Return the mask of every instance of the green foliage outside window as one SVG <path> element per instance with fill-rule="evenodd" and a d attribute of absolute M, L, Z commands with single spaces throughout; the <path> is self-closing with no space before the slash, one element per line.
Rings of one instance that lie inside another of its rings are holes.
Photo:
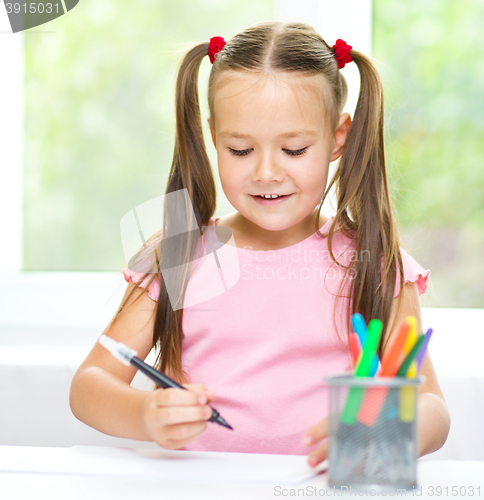
<path fill-rule="evenodd" d="M 125 263 L 119 228 L 121 217 L 138 205 L 163 194 L 173 154 L 174 136 L 174 91 L 177 66 L 188 43 L 208 42 L 213 35 L 230 39 L 236 32 L 253 23 L 273 18 L 272 0 L 206 0 L 169 2 L 165 0 L 98 0 L 81 2 L 71 12 L 39 28 L 37 33 L 25 32 L 25 104 L 24 191 L 24 270 L 63 271 L 119 271 Z M 211 66 L 208 55 L 200 70 L 200 95 L 202 110 L 207 117 L 206 84 Z M 207 147 L 211 139 L 205 119 Z M 212 163 L 216 169 L 216 157 L 213 149 Z M 219 201 L 223 209 L 224 196 Z"/>
<path fill-rule="evenodd" d="M 43 33 L 25 33 L 24 270 L 118 271 L 125 262 L 118 225 L 122 216 L 134 207 L 163 193 L 173 153 L 174 101 L 175 72 L 185 43 L 205 41 L 216 35 L 229 39 L 239 30 L 255 22 L 274 18 L 272 1 L 248 0 L 181 0 L 177 2 L 154 0 L 99 0 L 81 3 L 68 14 L 42 27 Z M 425 306 L 484 307 L 484 103 L 484 71 L 484 4 L 479 0 L 444 1 L 440 0 L 373 0 L 373 52 L 385 86 L 387 157 L 393 196 L 406 248 L 423 267 L 430 268 L 432 285 L 423 302 Z M 200 86 L 203 116 L 207 117 L 206 88 L 210 65 L 208 56 L 201 67 Z M 231 211 L 219 188 L 219 214 Z M 210 134 L 206 125 L 206 142 L 210 145 Z M 212 164 L 216 168 L 215 152 L 211 151 Z"/>
<path fill-rule="evenodd" d="M 396 208 L 407 249 L 422 266 L 430 268 L 432 285 L 422 303 L 427 306 L 484 307 L 484 71 L 484 3 L 479 0 L 465 0 L 458 2 L 435 0 L 424 1 L 374 0 L 373 39 L 373 56 L 377 61 L 385 85 L 387 155 Z"/>

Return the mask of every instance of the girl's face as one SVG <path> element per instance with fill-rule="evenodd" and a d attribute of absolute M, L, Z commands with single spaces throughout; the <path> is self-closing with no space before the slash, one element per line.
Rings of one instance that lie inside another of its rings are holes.
<path fill-rule="evenodd" d="M 327 184 L 329 164 L 341 155 L 350 121 L 348 113 L 341 115 L 336 131 L 329 130 L 322 97 L 322 89 L 315 86 L 322 81 L 313 77 L 281 73 L 269 78 L 242 72 L 228 72 L 223 74 L 224 79 L 215 91 L 213 107 L 214 117 L 209 119 L 213 143 L 217 151 L 219 173 L 223 189 L 228 200 L 244 218 L 260 227 L 270 231 L 282 231 L 298 224 L 305 225 L 321 200 Z M 279 195 L 279 198 L 263 199 L 260 195 Z"/>

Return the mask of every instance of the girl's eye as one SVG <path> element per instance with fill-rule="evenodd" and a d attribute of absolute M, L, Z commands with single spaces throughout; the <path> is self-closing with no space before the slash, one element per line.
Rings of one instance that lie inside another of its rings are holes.
<path fill-rule="evenodd" d="M 292 150 L 284 149 L 285 152 L 292 156 L 298 156 L 302 155 L 307 152 L 307 147 L 299 150 Z"/>
<path fill-rule="evenodd" d="M 236 150 L 229 148 L 229 149 L 231 153 L 232 154 L 236 156 L 243 156 L 247 155 L 250 151 L 250 149 L 244 150 Z"/>
<path fill-rule="evenodd" d="M 299 156 L 305 154 L 307 151 L 307 147 L 299 150 L 295 150 L 283 149 L 283 151 L 284 151 L 291 156 Z M 252 149 L 242 150 L 235 150 L 231 148 L 229 148 L 229 149 L 231 153 L 232 154 L 236 156 L 246 156 L 251 150 Z"/>

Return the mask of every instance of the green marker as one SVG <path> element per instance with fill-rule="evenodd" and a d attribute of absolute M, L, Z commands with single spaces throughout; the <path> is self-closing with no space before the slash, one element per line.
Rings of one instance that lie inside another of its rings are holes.
<path fill-rule="evenodd" d="M 380 340 L 382 329 L 382 322 L 378 319 L 372 319 L 368 325 L 368 334 L 361 358 L 355 372 L 355 377 L 366 377 L 370 376 L 372 361 L 377 349 Z M 346 424 L 350 425 L 356 422 L 358 412 L 361 405 L 364 394 L 364 388 L 360 387 L 352 387 L 349 391 L 345 406 L 341 416 L 341 421 Z"/>
<path fill-rule="evenodd" d="M 401 422 L 412 422 L 415 418 L 415 410 L 416 386 L 410 386 L 408 387 L 402 387 L 399 392 L 399 414 Z M 421 346 L 426 339 L 426 335 L 420 335 L 413 347 L 407 355 L 398 370 L 396 376 L 413 378 L 414 375 L 410 374 L 411 370 L 411 366 L 415 361 Z"/>
<path fill-rule="evenodd" d="M 397 372 L 396 376 L 406 376 L 411 364 L 416 357 L 420 349 L 420 347 L 425 340 L 426 336 L 425 335 L 421 335 L 416 342 L 413 347 L 407 355 L 402 363 L 399 368 Z"/>
<path fill-rule="evenodd" d="M 368 325 L 368 336 L 364 347 L 362 356 L 355 373 L 355 376 L 370 376 L 372 361 L 374 355 L 378 347 L 382 330 L 382 322 L 378 319 L 372 319 Z"/>

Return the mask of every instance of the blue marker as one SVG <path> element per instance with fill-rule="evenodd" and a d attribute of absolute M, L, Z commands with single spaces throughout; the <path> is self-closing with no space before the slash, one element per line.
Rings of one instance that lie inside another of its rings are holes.
<path fill-rule="evenodd" d="M 371 363 L 370 372 L 369 374 L 371 377 L 375 376 L 379 366 L 379 358 L 377 353 L 374 353 L 372 359 Z"/>
<path fill-rule="evenodd" d="M 354 313 L 352 316 L 352 322 L 353 328 L 355 332 L 359 337 L 362 348 L 364 348 L 367 338 L 368 333 L 367 332 L 367 327 L 365 321 L 363 317 L 360 313 Z"/>
<path fill-rule="evenodd" d="M 351 318 L 354 331 L 358 335 L 362 349 L 364 349 L 368 334 L 367 326 L 363 317 L 360 313 L 354 313 Z M 379 361 L 378 356 L 375 352 L 371 361 L 371 366 L 369 376 L 374 376 L 378 369 Z"/>

